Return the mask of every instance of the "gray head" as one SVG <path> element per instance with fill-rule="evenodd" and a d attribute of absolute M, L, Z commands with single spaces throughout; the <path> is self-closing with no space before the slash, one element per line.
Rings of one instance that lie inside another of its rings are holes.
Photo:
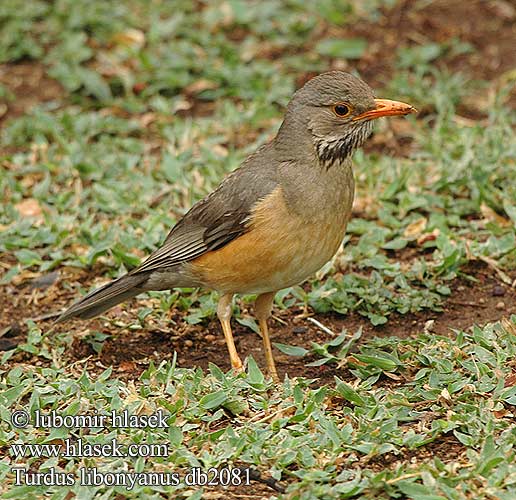
<path fill-rule="evenodd" d="M 283 141 L 288 138 L 299 140 L 303 136 L 310 136 L 320 161 L 327 166 L 337 161 L 341 161 L 350 155 L 365 142 L 372 129 L 372 120 L 383 116 L 408 114 L 416 111 L 413 107 L 404 103 L 382 99 L 375 99 L 372 89 L 360 79 L 348 73 L 339 71 L 331 71 L 317 76 L 309 81 L 295 93 L 288 106 L 284 122 L 278 134 L 278 140 Z"/>

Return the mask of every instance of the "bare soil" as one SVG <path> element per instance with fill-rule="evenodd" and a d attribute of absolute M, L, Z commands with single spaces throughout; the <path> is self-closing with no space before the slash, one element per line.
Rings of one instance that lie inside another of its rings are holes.
<path fill-rule="evenodd" d="M 63 95 L 64 91 L 59 83 L 55 80 L 48 76 L 45 66 L 39 62 L 31 61 L 14 64 L 4 64 L 0 65 L 0 83 L 9 89 L 15 98 L 12 99 L 0 100 L 0 124 L 5 120 L 28 113 L 34 106 L 42 103 L 60 99 Z"/>
<path fill-rule="evenodd" d="M 451 2 L 447 0 L 438 0 L 430 2 L 419 2 L 415 0 L 405 0 L 398 3 L 391 9 L 385 10 L 379 22 L 359 22 L 350 28 L 351 34 L 366 38 L 369 43 L 369 51 L 358 63 L 358 69 L 367 81 L 382 86 L 393 77 L 393 64 L 397 48 L 401 46 L 425 45 L 431 43 L 447 43 L 454 39 L 471 44 L 474 51 L 462 54 L 455 54 L 451 51 L 434 62 L 438 67 L 447 68 L 454 72 L 463 71 L 476 79 L 493 80 L 516 67 L 516 54 L 514 50 L 514 40 L 516 36 L 516 8 L 512 2 L 503 0 L 499 1 L 473 0 L 466 2 Z"/>

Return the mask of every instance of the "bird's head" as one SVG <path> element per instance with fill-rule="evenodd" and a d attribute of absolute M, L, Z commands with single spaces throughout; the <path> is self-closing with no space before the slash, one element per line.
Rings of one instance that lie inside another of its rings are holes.
<path fill-rule="evenodd" d="M 312 138 L 318 157 L 323 164 L 331 165 L 336 161 L 341 161 L 350 155 L 365 142 L 372 130 L 372 120 L 383 116 L 404 115 L 416 112 L 415 108 L 402 102 L 375 98 L 372 89 L 360 79 L 348 73 L 339 71 L 331 71 L 314 77 L 295 93 L 288 107 L 283 128 L 304 128 Z"/>

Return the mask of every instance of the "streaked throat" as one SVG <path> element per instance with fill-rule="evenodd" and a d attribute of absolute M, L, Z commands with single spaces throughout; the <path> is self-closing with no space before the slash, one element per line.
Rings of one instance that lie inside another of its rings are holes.
<path fill-rule="evenodd" d="M 314 142 L 319 160 L 324 167 L 329 168 L 334 165 L 340 164 L 352 155 L 355 150 L 362 146 L 370 135 L 372 131 L 373 124 L 369 120 L 350 127 L 345 136 L 334 136 L 316 137 Z"/>

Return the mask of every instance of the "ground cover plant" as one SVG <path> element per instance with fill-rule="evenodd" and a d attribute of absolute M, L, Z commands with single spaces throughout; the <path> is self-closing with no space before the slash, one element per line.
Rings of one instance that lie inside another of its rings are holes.
<path fill-rule="evenodd" d="M 381 1 L 327 0 L 321 2 L 281 1 L 174 2 L 62 0 L 56 2 L 7 0 L 0 10 L 0 336 L 1 498 L 312 498 L 507 499 L 515 497 L 514 434 L 516 318 L 515 58 L 513 48 L 516 11 L 510 2 Z M 377 123 L 373 139 L 354 159 L 357 189 L 352 221 L 338 255 L 305 284 L 277 293 L 271 328 L 282 383 L 276 386 L 259 371 L 264 361 L 250 309 L 253 297 L 242 297 L 235 304 L 235 337 L 240 354 L 248 357 L 246 375 L 233 376 L 215 315 L 216 295 L 193 289 L 149 293 L 119 306 L 93 321 L 52 325 L 56 314 L 83 293 L 134 267 L 160 243 L 176 220 L 259 145 L 273 137 L 291 93 L 313 75 L 332 68 L 356 72 L 382 96 L 409 102 L 420 110 L 418 116 Z M 180 484 L 166 486 L 126 485 L 15 485 L 14 467 L 72 475 L 95 466 L 99 472 L 156 473 L 232 468 L 234 474 L 250 484 L 232 486 Z M 12 414 L 21 410 L 29 412 L 32 423 L 37 412 L 69 416 L 127 410 L 133 415 L 168 414 L 167 428 L 56 428 L 12 426 Z M 168 444 L 163 456 L 105 457 L 39 455 L 34 449 L 14 456 L 12 443 L 64 445 L 67 439 L 98 445 L 115 440 L 122 445 Z"/>

